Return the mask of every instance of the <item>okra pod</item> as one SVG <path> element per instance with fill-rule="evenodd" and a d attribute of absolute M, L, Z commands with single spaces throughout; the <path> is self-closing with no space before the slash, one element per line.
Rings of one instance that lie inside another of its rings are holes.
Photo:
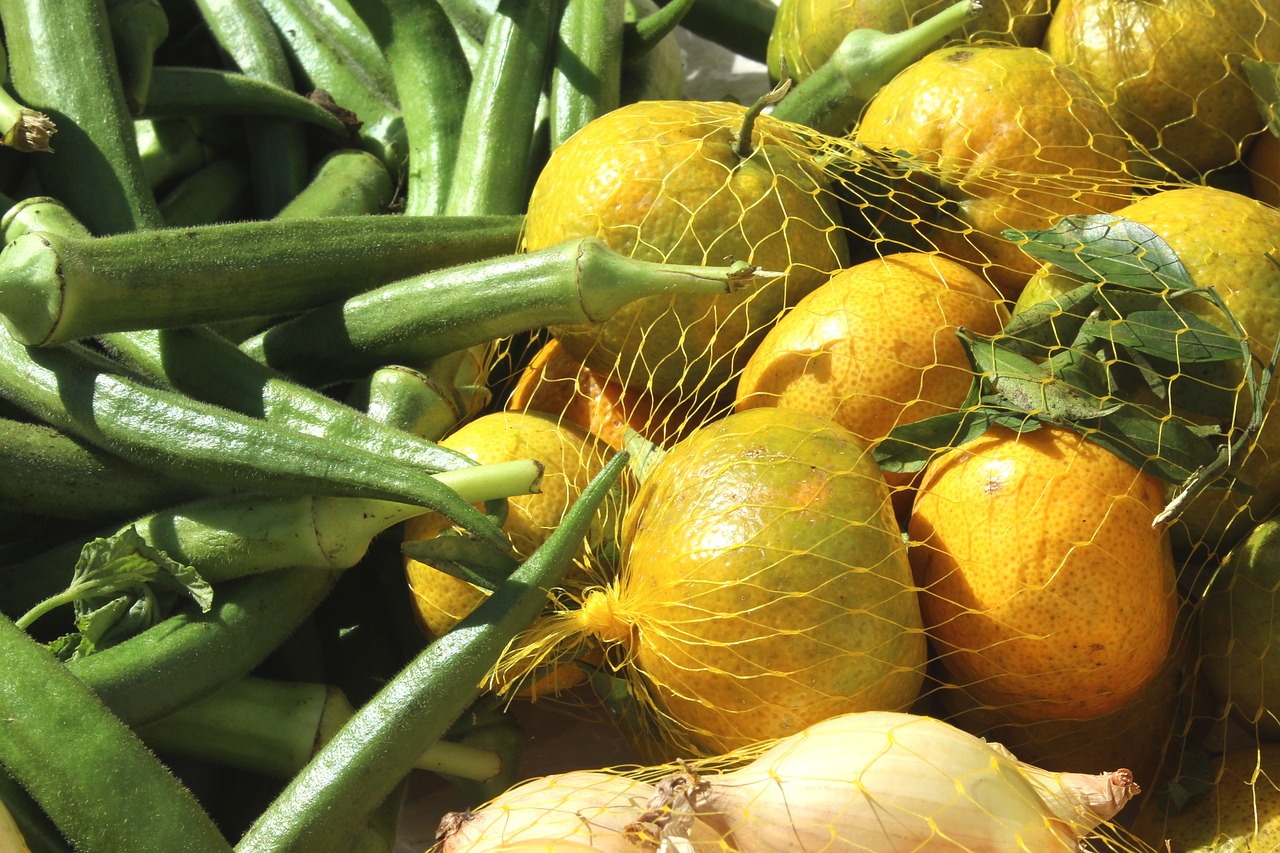
<path fill-rule="evenodd" d="M 89 237 L 89 231 L 70 212 L 60 201 L 49 197 L 36 196 L 24 199 L 10 205 L 0 220 L 0 229 L 3 233 L 3 240 L 6 244 L 31 231 L 47 231 L 65 235 Z"/>
<path fill-rule="evenodd" d="M 607 493 L 625 465 L 626 453 L 620 453 L 596 476 L 545 543 L 455 629 L 431 644 L 355 714 L 296 776 L 237 843 L 237 853 L 277 853 L 282 850 L 334 851 L 342 849 L 357 823 L 374 810 L 408 772 L 416 755 L 438 740 L 481 693 L 483 681 L 513 637 L 528 626 L 547 604 L 548 591 L 560 583 Z"/>
<path fill-rule="evenodd" d="M 202 18 L 221 50 L 235 67 L 244 74 L 289 91 L 297 91 L 285 51 L 270 19 L 255 0 L 195 0 Z M 279 119 L 265 118 L 247 126 L 248 153 L 256 206 L 262 218 L 273 216 L 301 191 L 307 180 L 307 147 L 302 128 L 296 123 Z"/>
<path fill-rule="evenodd" d="M 696 35 L 720 45 L 735 53 L 761 63 L 766 63 L 768 42 L 777 13 L 777 5 L 771 0 L 697 0 L 683 21 L 684 26 Z M 656 0 L 659 6 L 666 6 L 678 0 Z"/>
<path fill-rule="evenodd" d="M 290 313 L 315 307 L 409 275 L 515 251 L 521 221 L 519 217 L 452 217 L 356 216 L 240 222 L 89 238 L 44 232 L 20 236 L 0 250 L 0 312 L 12 334 L 29 345 L 49 345 L 114 331 L 177 327 L 222 320 Z"/>
<path fill-rule="evenodd" d="M 122 642 L 65 664 L 119 717 L 134 727 L 158 720 L 207 697 L 250 672 L 297 629 L 327 595 L 337 580 L 337 574 L 307 569 L 286 569 L 225 584 L 218 592 L 209 613 L 182 612 Z"/>
<path fill-rule="evenodd" d="M 471 72 L 454 29 L 437 0 L 354 0 L 353 7 L 362 17 L 388 61 L 396 85 L 408 150 L 405 214 L 412 215 L 437 215 L 444 212 L 457 157 L 459 137 L 471 82 Z"/>
<path fill-rule="evenodd" d="M 974 0 L 960 0 L 937 14 L 906 30 L 889 34 L 870 29 L 859 29 L 849 32 L 826 62 L 788 92 L 773 109 L 772 117 L 801 124 L 825 134 L 838 135 L 848 132 L 872 97 L 898 73 L 931 50 L 950 33 L 958 29 L 982 10 L 982 5 Z"/>
<path fill-rule="evenodd" d="M 599 238 L 582 238 L 536 252 L 487 260 L 408 278 L 314 310 L 281 323 L 244 342 L 240 347 L 251 356 L 310 386 L 356 377 L 383 364 L 422 365 L 440 356 L 520 332 L 556 323 L 586 323 L 602 321 L 623 305 L 640 298 L 681 293 L 722 293 L 732 291 L 758 276 L 772 276 L 740 262 L 730 267 L 665 265 L 631 259 L 613 251 Z"/>
<path fill-rule="evenodd" d="M 623 31 L 623 63 L 633 63 L 647 55 L 679 26 L 687 13 L 698 0 L 674 0 L 653 13 L 627 23 Z"/>
<path fill-rule="evenodd" d="M 310 759 L 356 712 L 345 693 L 335 686 L 312 682 L 282 682 L 248 675 L 200 702 L 138 729 L 143 740 L 155 749 L 201 758 L 286 779 L 298 772 Z M 449 773 L 482 782 L 502 771 L 501 758 L 493 751 L 442 740 L 428 747 L 413 763 L 414 769 Z"/>
<path fill-rule="evenodd" d="M 152 189 L 162 186 L 178 177 L 191 173 L 207 163 L 213 156 L 211 149 L 201 140 L 194 124 L 186 119 L 136 119 L 134 125 L 143 175 Z"/>
<path fill-rule="evenodd" d="M 160 209 L 167 225 L 174 228 L 185 228 L 209 225 L 245 218 L 236 214 L 245 209 L 249 188 L 249 177 L 237 158 L 222 158 L 213 161 L 185 178 L 159 201 Z"/>
<path fill-rule="evenodd" d="M 152 120 L 198 116 L 231 117 L 237 116 L 279 118 L 310 124 L 326 131 L 341 141 L 350 137 L 350 128 L 337 116 L 312 100 L 268 82 L 240 73 L 210 68 L 162 67 L 153 71 L 150 97 L 141 115 Z"/>
<path fill-rule="evenodd" d="M 537 107 L 544 88 L 552 39 L 561 0 L 500 0 L 489 26 L 478 67 L 471 87 L 462 124 L 456 163 L 445 212 L 456 215 L 522 213 L 527 205 L 531 153 Z"/>
<path fill-rule="evenodd" d="M 10 76 L 14 94 L 26 105 L 47 114 L 59 129 L 57 151 L 34 164 L 43 191 L 63 201 L 96 235 L 162 226 L 162 219 L 150 187 L 142 171 L 136 136 L 116 65 L 103 0 L 0 0 L 0 18 L 10 59 Z"/>
<path fill-rule="evenodd" d="M 323 496 L 268 496 L 253 494 L 236 494 L 189 502 L 156 511 L 122 524 L 118 532 L 132 530 L 178 563 L 194 567 L 208 583 L 215 584 L 248 575 L 291 568 L 307 568 L 326 571 L 351 568 L 365 555 L 374 537 L 397 523 L 422 514 L 421 507 L 397 502 Z M 488 501 L 537 492 L 543 467 L 532 459 L 507 463 L 474 466 L 432 475 L 469 503 Z M 29 610 L 18 622 L 24 628 L 46 613 L 70 601 L 63 595 L 54 595 Z M 75 564 L 72 558 L 67 564 L 68 575 Z"/>
<path fill-rule="evenodd" d="M 354 386 L 350 399 L 353 407 L 364 410 L 375 420 L 422 438 L 434 441 L 441 439 L 455 428 L 464 418 L 471 406 L 465 407 L 456 389 L 445 387 L 428 375 L 404 366 L 391 365 L 376 370 Z"/>
<path fill-rule="evenodd" d="M 169 35 L 169 22 L 165 10 L 157 0 L 106 0 L 107 17 L 126 104 L 131 114 L 139 115 L 146 105 L 151 84 L 155 50 Z"/>
<path fill-rule="evenodd" d="M 20 103 L 2 85 L 7 82 L 8 70 L 8 57 L 0 44 L 0 134 L 0 145 L 25 153 L 32 152 L 49 153 L 50 149 L 50 139 L 56 131 L 54 124 L 47 116 Z"/>
<path fill-rule="evenodd" d="M 89 853 L 97 851 L 201 851 L 227 853 L 231 848 L 191 793 L 151 753 L 132 730 L 106 708 L 93 692 L 46 649 L 0 614 L 0 656 L 6 663 L 0 675 L 0 719 L 4 720 L 5 737 L 0 738 L 0 763 L 32 796 L 77 849 Z"/>
<path fill-rule="evenodd" d="M 492 520 L 417 467 L 358 448 L 290 430 L 109 373 L 66 347 L 37 350 L 21 345 L 8 335 L 0 332 L 0 395 L 47 423 L 136 464 L 174 476 L 266 493 L 323 494 L 414 503 L 439 511 L 501 550 L 506 547 L 505 537 Z"/>
<path fill-rule="evenodd" d="M 276 219 L 295 219 L 376 214 L 385 212 L 393 200 L 395 189 L 391 177 L 383 163 L 369 152 L 354 148 L 335 151 L 326 156 L 318 165 L 306 186 L 289 201 L 276 215 Z"/>
<path fill-rule="evenodd" d="M 159 506 L 165 506 L 220 491 L 214 488 L 161 476 L 153 471 L 138 467 L 43 424 L 0 418 L 0 468 L 7 473 L 0 480 L 0 507 L 60 518 L 105 521 L 135 516 Z"/>
<path fill-rule="evenodd" d="M 466 34 L 479 45 L 484 43 L 498 0 L 440 0 L 442 7 L 457 30 Z"/>
<path fill-rule="evenodd" d="M 550 143 L 553 150 L 588 122 L 620 105 L 623 46 L 624 0 L 565 0 L 553 56 L 549 95 Z"/>

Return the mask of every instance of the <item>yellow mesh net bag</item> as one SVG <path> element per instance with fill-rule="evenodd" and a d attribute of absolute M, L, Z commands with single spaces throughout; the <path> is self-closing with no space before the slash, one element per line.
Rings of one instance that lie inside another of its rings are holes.
<path fill-rule="evenodd" d="M 453 826 L 443 849 L 572 849 L 575 842 L 601 849 L 648 849 L 1265 850 L 1280 842 L 1280 674 L 1269 651 L 1280 583 L 1280 437 L 1271 382 L 1280 331 L 1280 220 L 1271 114 L 1280 49 L 1280 4 L 1266 0 L 1059 0 L 1052 10 L 1009 3 L 1006 29 L 942 47 L 900 74 L 871 101 L 848 136 L 828 136 L 734 103 L 637 102 L 596 120 L 554 151 L 533 192 L 524 243 L 531 250 L 589 234 L 636 258 L 694 265 L 742 260 L 773 274 L 732 295 L 647 298 L 599 325 L 552 328 L 493 367 L 509 374 L 508 417 L 536 412 L 634 454 L 616 515 L 542 620 L 513 644 L 491 685 L 548 699 L 534 678 L 567 666 L 591 684 L 563 702 L 603 703 L 646 766 L 535 783 L 534 810 L 583 826 L 617 810 L 606 834 L 584 837 L 503 812 L 520 831 L 484 846 Z M 835 720 L 861 721 L 790 772 L 810 787 L 789 795 L 764 755 Z M 751 766 L 758 786 L 688 808 L 690 791 Z M 867 841 L 864 806 L 899 828 L 915 847 Z M 908 736 L 922 720 L 945 725 L 949 745 Z M 779 16 L 822 16 L 818 2 L 784 3 Z M 939 4 L 883 3 L 911 22 Z M 576 799 L 579 782 L 607 798 L 597 812 Z M 728 816 L 755 815 L 754 830 L 726 830 Z M 986 814 L 990 838 L 960 830 Z M 1021 15 L 1033 17 L 1038 36 L 1019 36 Z M 798 36 L 778 50 L 817 49 Z M 833 770 L 842 749 L 857 758 Z"/>

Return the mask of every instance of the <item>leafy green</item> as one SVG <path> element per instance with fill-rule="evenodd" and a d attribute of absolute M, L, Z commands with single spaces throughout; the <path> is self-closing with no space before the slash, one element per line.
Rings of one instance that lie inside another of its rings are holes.
<path fill-rule="evenodd" d="M 1268 129 L 1272 134 L 1280 136 L 1280 62 L 1259 60 L 1245 57 L 1241 62 L 1241 67 L 1247 77 L 1260 112 L 1267 124 Z"/>
<path fill-rule="evenodd" d="M 63 660 L 77 659 L 122 641 L 158 623 L 184 601 L 193 600 L 202 612 L 208 612 L 213 602 L 213 590 L 194 568 L 175 561 L 162 551 L 149 545 L 132 525 L 110 537 L 94 539 L 85 545 L 74 568 L 70 585 L 66 590 L 42 602 L 17 621 L 23 628 L 56 607 L 72 604 L 76 630 L 53 641 L 50 648 Z"/>
<path fill-rule="evenodd" d="M 1168 244 L 1147 226 L 1112 214 L 1068 215 L 1051 229 L 1029 232 L 1010 230 L 1003 232 L 1006 238 L 1022 242 L 1022 249 L 1033 257 L 1074 274 L 1087 281 L 1102 282 L 1144 290 L 1177 291 L 1192 289 L 1194 285 L 1187 270 Z"/>

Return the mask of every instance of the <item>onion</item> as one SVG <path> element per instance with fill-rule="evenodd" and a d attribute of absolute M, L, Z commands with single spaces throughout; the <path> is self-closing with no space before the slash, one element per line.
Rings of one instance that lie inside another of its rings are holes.
<path fill-rule="evenodd" d="M 894 712 L 864 712 L 837 716 L 775 743 L 746 767 L 719 775 L 685 779 L 696 812 L 708 822 L 720 826 L 729 845 L 739 853 L 770 851 L 864 850 L 888 853 L 903 851 L 980 851 L 984 853 L 1076 851 L 1080 838 L 1119 810 L 1138 791 L 1127 771 L 1092 776 L 1041 771 L 1019 762 L 1006 751 L 934 718 Z"/>
<path fill-rule="evenodd" d="M 496 851 L 521 841 L 555 844 L 555 849 L 574 850 L 574 844 L 605 853 L 636 853 L 656 850 L 664 838 L 673 836 L 690 845 L 684 850 L 724 850 L 719 833 L 695 818 L 688 809 L 681 809 L 678 793 L 668 781 L 661 792 L 655 786 L 614 773 L 580 771 L 532 779 L 514 787 L 475 812 L 451 813 L 443 818 L 436 837 L 441 853 Z M 650 802 L 660 803 L 658 809 L 651 809 Z"/>

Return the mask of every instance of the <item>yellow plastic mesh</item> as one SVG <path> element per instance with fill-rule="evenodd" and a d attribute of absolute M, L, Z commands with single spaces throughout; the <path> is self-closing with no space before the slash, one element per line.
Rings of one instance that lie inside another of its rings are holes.
<path fill-rule="evenodd" d="M 1059 0 L 1040 51 L 978 43 L 948 47 L 886 86 L 849 137 L 825 136 L 760 115 L 737 153 L 745 109 L 731 104 L 636 103 L 598 121 L 555 151 L 533 194 L 525 242 L 530 249 L 589 234 L 638 259 L 716 265 L 744 259 L 767 272 L 745 291 L 720 297 L 652 297 L 599 326 L 554 328 L 509 348 L 494 363 L 510 408 L 544 411 L 616 448 L 641 436 L 664 450 L 644 475 L 624 480 L 625 518 L 583 556 L 580 577 L 557 595 L 554 611 L 515 644 L 493 685 L 500 689 L 573 658 L 593 687 L 558 701 L 606 706 L 646 765 L 724 754 L 744 761 L 759 742 L 852 710 L 912 710 L 1005 745 L 1020 760 L 1051 770 L 1094 774 L 1129 767 L 1143 792 L 1114 820 L 1087 831 L 1091 850 L 1271 849 L 1280 837 L 1280 678 L 1270 646 L 1280 568 L 1269 519 L 1280 502 L 1280 436 L 1268 388 L 1280 321 L 1280 212 L 1262 202 L 1278 181 L 1264 119 L 1240 68 L 1241 58 L 1280 61 L 1280 8 L 1270 0 L 1135 2 Z M 834 832 L 826 849 L 861 849 Z M 957 777 L 957 802 L 978 796 Z"/>

